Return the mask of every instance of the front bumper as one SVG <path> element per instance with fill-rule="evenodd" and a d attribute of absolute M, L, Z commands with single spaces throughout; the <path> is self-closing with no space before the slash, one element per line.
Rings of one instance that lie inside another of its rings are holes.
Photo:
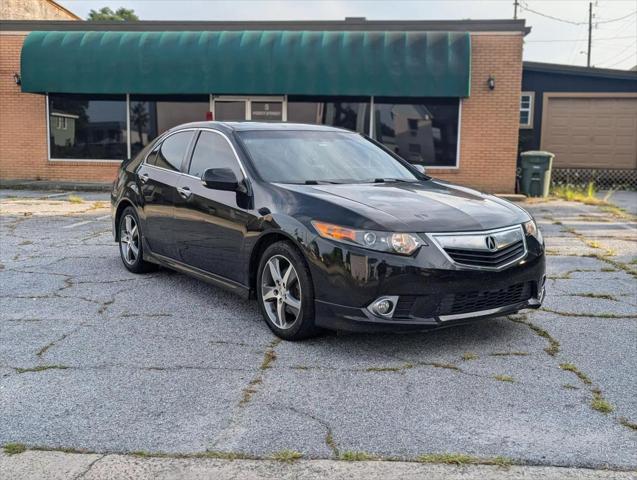
<path fill-rule="evenodd" d="M 544 297 L 545 267 L 544 246 L 527 239 L 528 249 L 527 255 L 514 265 L 499 271 L 485 271 L 464 269 L 452 263 L 435 247 L 422 248 L 415 257 L 401 257 L 338 244 L 318 238 L 312 244 L 310 268 L 315 286 L 315 316 L 317 325 L 331 330 L 368 331 L 420 330 L 440 328 L 513 313 L 525 308 L 540 308 Z M 384 296 L 398 297 L 398 304 L 391 317 L 374 314 L 368 307 L 374 300 Z"/>

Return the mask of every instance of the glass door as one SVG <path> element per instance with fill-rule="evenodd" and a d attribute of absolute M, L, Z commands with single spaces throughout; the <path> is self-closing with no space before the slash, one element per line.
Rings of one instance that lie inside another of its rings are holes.
<path fill-rule="evenodd" d="M 286 102 L 284 97 L 246 97 L 220 96 L 213 98 L 212 103 L 213 104 L 214 120 L 223 121 L 242 121 L 246 120 L 259 121 L 287 121 Z"/>

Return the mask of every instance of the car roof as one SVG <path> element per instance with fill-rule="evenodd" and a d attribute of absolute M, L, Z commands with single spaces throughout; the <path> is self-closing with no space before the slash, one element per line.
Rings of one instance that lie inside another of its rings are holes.
<path fill-rule="evenodd" d="M 261 122 L 245 121 L 231 122 L 209 121 L 195 122 L 180 125 L 170 130 L 175 130 L 183 128 L 210 128 L 225 131 L 315 131 L 338 132 L 350 132 L 347 130 L 329 126 L 312 124 L 277 122 Z"/>

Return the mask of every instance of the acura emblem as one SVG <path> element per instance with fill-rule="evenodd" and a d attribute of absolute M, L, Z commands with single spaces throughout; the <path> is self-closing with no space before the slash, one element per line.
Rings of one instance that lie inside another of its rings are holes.
<path fill-rule="evenodd" d="M 492 236 L 490 235 L 485 238 L 485 242 L 488 250 L 493 251 L 497 250 L 497 246 L 496 239 Z"/>

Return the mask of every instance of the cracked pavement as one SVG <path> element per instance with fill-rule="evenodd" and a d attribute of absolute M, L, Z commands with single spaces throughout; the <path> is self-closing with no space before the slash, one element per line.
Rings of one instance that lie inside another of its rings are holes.
<path fill-rule="evenodd" d="M 237 453 L 261 458 L 286 449 L 301 452 L 305 458 L 336 459 L 344 452 L 365 452 L 374 456 L 410 460 L 427 453 L 461 453 L 483 458 L 501 456 L 521 464 L 626 469 L 637 468 L 637 381 L 637 224 L 588 205 L 558 201 L 525 204 L 536 217 L 547 242 L 548 295 L 543 309 L 441 331 L 418 334 L 333 334 L 301 343 L 278 342 L 263 322 L 254 301 L 246 301 L 205 283 L 164 269 L 148 275 L 131 275 L 122 265 L 112 237 L 107 194 L 77 193 L 84 201 L 68 202 L 69 193 L 0 191 L 0 444 L 19 442 L 31 447 L 64 448 L 101 453 L 136 452 L 187 454 L 208 451 Z M 594 410 L 593 399 L 602 399 L 612 411 Z M 563 367 L 571 363 L 583 377 Z"/>

